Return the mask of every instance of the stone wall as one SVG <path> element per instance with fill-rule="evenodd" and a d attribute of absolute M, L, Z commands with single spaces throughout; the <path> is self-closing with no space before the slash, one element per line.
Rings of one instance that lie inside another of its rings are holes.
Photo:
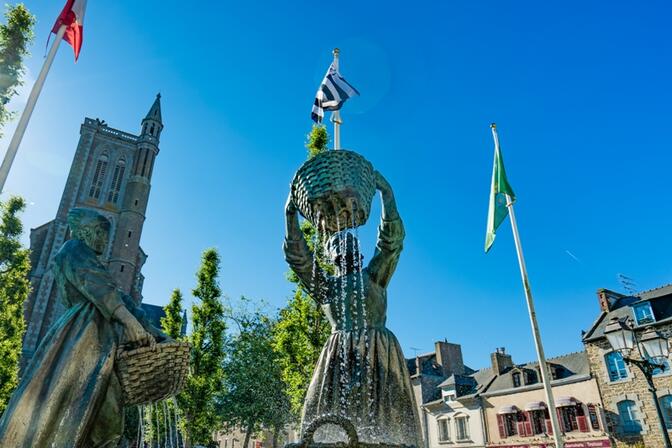
<path fill-rule="evenodd" d="M 651 397 L 646 380 L 641 372 L 636 366 L 626 365 L 628 372 L 628 378 L 616 381 L 610 381 L 604 360 L 604 356 L 613 350 L 605 338 L 596 341 L 585 343 L 592 372 L 597 380 L 603 402 L 608 425 L 615 440 L 616 448 L 630 447 L 637 443 L 642 444 L 648 448 L 660 448 L 664 447 L 663 439 L 654 403 Z M 617 403 L 626 399 L 634 401 L 639 415 L 643 431 L 638 435 L 624 434 L 620 428 L 620 418 L 618 414 Z M 659 397 L 672 393 L 672 374 L 666 373 L 654 377 L 654 382 L 658 391 Z M 670 337 L 672 333 L 672 325 L 666 325 L 655 328 L 666 337 Z"/>

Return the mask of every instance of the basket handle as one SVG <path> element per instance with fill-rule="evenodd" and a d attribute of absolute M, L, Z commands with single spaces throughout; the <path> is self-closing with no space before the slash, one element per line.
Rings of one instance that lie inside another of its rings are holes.
<path fill-rule="evenodd" d="M 348 446 L 354 448 L 359 445 L 359 439 L 355 428 L 351 421 L 344 417 L 336 415 L 326 415 L 317 418 L 311 422 L 304 432 L 301 442 L 301 447 L 306 448 L 314 444 L 314 435 L 318 428 L 326 424 L 333 424 L 343 428 L 348 436 Z"/>

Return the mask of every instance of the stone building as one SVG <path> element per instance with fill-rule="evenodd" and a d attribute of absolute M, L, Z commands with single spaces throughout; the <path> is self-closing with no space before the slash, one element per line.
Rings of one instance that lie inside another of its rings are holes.
<path fill-rule="evenodd" d="M 446 445 L 459 448 L 468 447 L 485 447 L 487 442 L 483 403 L 480 393 L 487 388 L 492 376 L 487 369 L 469 374 L 454 374 L 438 385 L 441 395 L 439 399 L 423 404 L 423 415 L 427 429 L 426 434 L 426 448 L 439 448 Z"/>
<path fill-rule="evenodd" d="M 599 385 L 610 431 L 614 435 L 616 447 L 625 447 L 638 443 L 651 448 L 664 447 L 656 411 L 645 379 L 640 370 L 634 366 L 627 365 L 620 353 L 613 351 L 604 334 L 605 327 L 613 317 L 621 319 L 631 318 L 634 322 L 636 333 L 640 335 L 646 327 L 652 326 L 664 336 L 668 338 L 672 337 L 672 285 L 668 285 L 634 295 L 626 295 L 603 289 L 597 291 L 600 313 L 592 327 L 584 336 L 583 340 L 590 362 L 591 368 Z M 662 409 L 667 430 L 672 429 L 672 374 L 668 360 L 663 360 L 664 368 L 654 372 L 654 382 Z"/>
<path fill-rule="evenodd" d="M 80 129 L 80 137 L 55 219 L 31 230 L 30 241 L 32 271 L 30 277 L 32 289 L 24 310 L 27 327 L 23 342 L 22 367 L 31 359 L 36 348 L 50 326 L 65 311 L 58 297 L 50 267 L 55 254 L 69 237 L 67 214 L 72 207 L 84 207 L 97 210 L 111 221 L 110 245 L 101 258 L 107 263 L 119 287 L 139 304 L 142 300 L 143 277 L 141 271 L 147 256 L 139 245 L 147 207 L 154 164 L 159 151 L 159 142 L 163 127 L 159 94 L 142 122 L 139 136 L 111 128 L 103 120 L 86 118 Z"/>
<path fill-rule="evenodd" d="M 503 349 L 498 349 L 491 357 L 490 380 L 485 372 L 480 373 L 487 388 L 480 394 L 485 411 L 489 447 L 514 448 L 550 447 L 553 442 L 551 421 L 549 411 L 557 413 L 566 448 L 611 447 L 596 379 L 591 375 L 587 354 L 583 352 L 572 353 L 547 360 L 552 379 L 551 383 L 556 409 L 551 411 L 547 406 L 538 362 L 514 364 L 510 355 Z"/>

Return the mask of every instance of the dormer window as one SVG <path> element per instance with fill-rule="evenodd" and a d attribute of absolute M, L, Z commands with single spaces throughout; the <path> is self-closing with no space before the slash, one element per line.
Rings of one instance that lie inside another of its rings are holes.
<path fill-rule="evenodd" d="M 521 385 L 521 374 L 520 372 L 516 372 L 512 374 L 513 386 L 515 388 L 520 387 Z"/>
<path fill-rule="evenodd" d="M 645 302 L 633 306 L 633 309 L 637 325 L 641 325 L 648 324 L 655 322 L 655 319 L 652 310 L 650 302 Z"/>

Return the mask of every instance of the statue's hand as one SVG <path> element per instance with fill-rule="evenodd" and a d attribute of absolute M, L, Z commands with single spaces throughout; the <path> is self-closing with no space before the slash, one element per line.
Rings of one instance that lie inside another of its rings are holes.
<path fill-rule="evenodd" d="M 285 210 L 287 215 L 292 215 L 296 214 L 298 210 L 292 199 L 291 191 L 286 202 Z"/>
<path fill-rule="evenodd" d="M 382 192 L 392 191 L 391 190 L 391 186 L 389 183 L 383 176 L 380 172 L 376 170 L 374 173 L 376 184 L 376 188 Z"/>
<path fill-rule="evenodd" d="M 153 346 L 156 342 L 153 336 L 148 332 L 144 328 L 140 323 L 128 310 L 125 306 L 120 306 L 115 313 L 114 317 L 124 326 L 124 332 L 121 344 L 130 344 L 140 346 Z"/>

